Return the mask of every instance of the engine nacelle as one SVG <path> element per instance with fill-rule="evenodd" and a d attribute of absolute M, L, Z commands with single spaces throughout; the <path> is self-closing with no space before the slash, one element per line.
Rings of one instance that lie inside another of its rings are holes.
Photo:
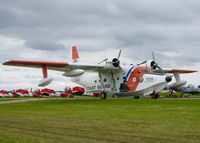
<path fill-rule="evenodd" d="M 147 62 L 147 67 L 150 69 L 155 70 L 158 66 L 158 65 L 155 61 L 149 60 Z"/>
<path fill-rule="evenodd" d="M 166 76 L 165 79 L 167 83 L 171 82 L 172 81 L 172 77 L 170 76 Z"/>
<path fill-rule="evenodd" d="M 115 59 L 112 59 L 112 61 L 105 61 L 107 62 L 103 65 L 104 67 L 104 69 L 113 69 L 111 70 L 115 69 L 119 69 L 120 65 L 120 61 L 116 58 L 113 58 Z"/>
<path fill-rule="evenodd" d="M 63 76 L 70 77 L 74 77 L 82 75 L 85 71 L 81 69 L 74 69 L 76 70 L 72 70 L 64 73 Z"/>
<path fill-rule="evenodd" d="M 119 67 L 120 65 L 120 61 L 116 58 L 115 57 L 112 61 L 112 65 L 115 67 Z"/>
<path fill-rule="evenodd" d="M 39 82 L 38 86 L 42 86 L 43 87 L 49 85 L 53 80 L 53 78 L 50 78 L 46 77 L 48 78 L 44 78 Z"/>

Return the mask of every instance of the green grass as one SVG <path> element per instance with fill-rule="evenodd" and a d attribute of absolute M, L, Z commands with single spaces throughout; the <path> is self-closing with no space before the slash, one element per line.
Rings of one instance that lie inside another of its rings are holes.
<path fill-rule="evenodd" d="M 130 142 L 139 143 L 156 143 L 160 142 L 164 143 L 173 142 L 177 143 L 200 142 L 200 100 L 187 100 L 183 99 L 175 100 L 166 100 L 162 99 L 158 100 L 144 99 L 137 100 L 129 99 L 111 99 L 107 100 L 91 99 L 81 99 L 69 100 L 49 99 L 44 101 L 36 101 L 23 103 L 5 104 L 0 105 L 0 142 L 7 143 L 33 143 L 56 142 L 61 143 L 72 142 L 76 143 L 81 142 L 91 143 L 95 142 L 100 143 L 104 142 L 107 143 L 113 142 L 122 143 Z"/>
<path fill-rule="evenodd" d="M 175 92 L 170 96 L 168 92 L 164 92 L 160 93 L 160 96 L 163 97 L 177 98 L 183 98 L 181 97 L 192 98 L 199 98 L 200 96 L 200 94 L 198 93 L 193 94 L 189 93 L 186 93 L 182 94 L 179 92 Z"/>
<path fill-rule="evenodd" d="M 14 100 L 18 100 L 18 98 L 5 97 L 1 97 L 0 99 L 0 103 L 2 101 L 9 101 Z"/>

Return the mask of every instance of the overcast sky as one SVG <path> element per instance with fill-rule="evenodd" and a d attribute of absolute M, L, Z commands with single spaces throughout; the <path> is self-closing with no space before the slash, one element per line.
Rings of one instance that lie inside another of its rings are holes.
<path fill-rule="evenodd" d="M 85 63 L 96 63 L 108 57 L 115 57 L 120 49 L 122 49 L 121 62 L 136 64 L 147 59 L 152 59 L 151 52 L 156 51 L 156 61 L 163 67 L 194 69 L 200 70 L 200 0 L 155 0 L 151 1 L 147 0 L 79 0 L 6 0 L 0 0 L 0 48 L 1 54 L 0 58 L 2 63 L 6 60 L 14 59 L 33 60 L 56 61 L 71 61 L 70 57 L 72 44 L 76 44 L 78 48 L 81 59 L 80 60 Z M 41 70 L 7 67 L 0 65 L 0 88 L 6 89 L 21 88 L 37 88 L 37 85 L 42 76 Z M 57 89 L 63 89 L 64 86 L 70 84 L 68 78 L 62 77 L 62 73 L 56 72 L 48 73 L 56 79 L 51 86 Z M 187 79 L 189 83 L 200 84 L 200 74 L 193 74 L 182 77 Z"/>

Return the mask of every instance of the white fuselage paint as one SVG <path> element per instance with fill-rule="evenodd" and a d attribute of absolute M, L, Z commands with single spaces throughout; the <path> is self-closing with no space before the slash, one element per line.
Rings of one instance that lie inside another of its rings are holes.
<path fill-rule="evenodd" d="M 78 84 L 82 85 L 85 88 L 86 92 L 85 94 L 89 94 L 103 91 L 115 93 L 120 93 L 120 84 L 122 84 L 124 80 L 125 76 L 127 78 L 129 78 L 129 74 L 134 70 L 134 67 L 132 66 L 124 66 L 120 68 L 123 70 L 117 70 L 116 72 L 106 71 L 101 73 L 101 77 L 102 81 L 100 79 L 99 73 L 97 72 L 86 72 L 83 74 L 79 76 L 75 77 L 71 77 L 71 81 Z M 153 92 L 157 93 L 161 91 L 167 84 L 166 79 L 165 81 L 166 76 L 157 75 L 151 74 L 144 74 L 141 78 L 141 80 L 135 90 L 127 93 L 125 94 L 134 95 L 140 95 L 144 96 L 152 94 Z M 134 81 L 135 79 L 133 78 L 132 80 Z"/>

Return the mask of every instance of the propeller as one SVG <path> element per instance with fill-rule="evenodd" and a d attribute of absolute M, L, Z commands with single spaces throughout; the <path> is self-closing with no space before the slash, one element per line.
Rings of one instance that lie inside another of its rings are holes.
<path fill-rule="evenodd" d="M 164 73 L 163 69 L 154 61 L 153 60 L 150 64 L 152 69 L 154 70 L 158 69 L 161 73 Z"/>
<path fill-rule="evenodd" d="M 158 66 L 158 64 L 154 61 L 153 60 L 150 64 L 152 69 L 154 69 L 155 70 Z"/>
<path fill-rule="evenodd" d="M 113 66 L 115 67 L 119 67 L 120 63 L 120 61 L 116 58 L 115 57 L 112 61 Z"/>
<path fill-rule="evenodd" d="M 157 68 L 162 71 L 162 69 L 155 61 L 155 56 L 154 52 L 152 52 L 152 56 L 153 60 L 151 63 L 151 68 L 154 70 Z"/>
<path fill-rule="evenodd" d="M 115 67 L 119 67 L 120 66 L 120 62 L 119 59 L 121 55 L 121 49 L 118 54 L 118 58 L 114 58 L 112 61 L 113 66 Z"/>
<path fill-rule="evenodd" d="M 120 62 L 119 59 L 121 55 L 121 51 L 123 50 L 120 50 L 118 54 L 117 58 L 113 58 L 111 62 L 108 63 L 110 63 L 115 67 L 119 67 L 120 66 Z M 107 58 L 98 63 L 96 64 L 100 64 L 107 61 L 109 59 Z"/>

